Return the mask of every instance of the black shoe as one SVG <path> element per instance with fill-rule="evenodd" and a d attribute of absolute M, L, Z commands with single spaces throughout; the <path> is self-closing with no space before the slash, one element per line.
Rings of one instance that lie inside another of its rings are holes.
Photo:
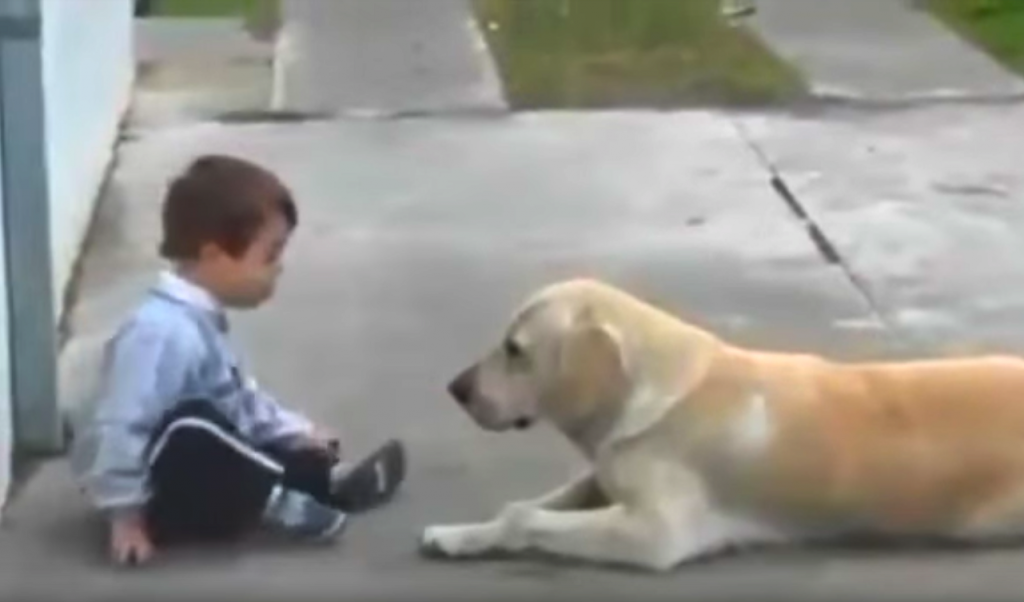
<path fill-rule="evenodd" d="M 331 498 L 337 508 L 349 513 L 365 512 L 390 500 L 404 480 L 406 469 L 406 457 L 404 446 L 396 439 L 387 443 L 352 467 L 339 466 L 336 474 L 331 475 Z"/>

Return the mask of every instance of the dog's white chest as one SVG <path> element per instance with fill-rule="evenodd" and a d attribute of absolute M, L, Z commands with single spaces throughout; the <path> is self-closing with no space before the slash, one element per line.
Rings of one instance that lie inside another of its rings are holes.
<path fill-rule="evenodd" d="M 774 431 L 772 417 L 768 405 L 768 399 L 761 393 L 756 393 L 750 397 L 743 409 L 734 420 L 730 428 L 731 440 L 734 451 L 745 456 L 760 455 L 770 445 Z"/>

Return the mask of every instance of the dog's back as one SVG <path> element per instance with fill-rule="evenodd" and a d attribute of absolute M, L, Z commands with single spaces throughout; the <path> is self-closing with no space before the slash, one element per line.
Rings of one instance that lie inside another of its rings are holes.
<path fill-rule="evenodd" d="M 748 397 L 762 395 L 769 435 L 744 487 L 747 496 L 754 490 L 758 495 L 746 501 L 776 514 L 788 522 L 806 519 L 808 525 L 924 535 L 960 535 L 979 516 L 998 506 L 1019 510 L 1021 524 L 1004 527 L 1024 532 L 1024 360 L 1011 357 L 988 357 L 884 363 L 842 364 L 814 357 L 740 352 L 726 361 L 746 362 L 743 390 Z"/>

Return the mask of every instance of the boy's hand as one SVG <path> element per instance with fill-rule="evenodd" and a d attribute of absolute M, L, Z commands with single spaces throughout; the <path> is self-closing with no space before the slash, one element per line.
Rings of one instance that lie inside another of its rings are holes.
<path fill-rule="evenodd" d="M 122 565 L 141 565 L 147 563 L 152 557 L 155 551 L 141 514 L 135 513 L 130 513 L 113 517 L 111 524 L 111 551 L 113 562 Z"/>
<path fill-rule="evenodd" d="M 299 439 L 298 444 L 300 448 L 315 450 L 326 454 L 336 461 L 340 460 L 342 455 L 338 438 L 332 434 L 319 428 L 315 428 L 311 433 Z"/>

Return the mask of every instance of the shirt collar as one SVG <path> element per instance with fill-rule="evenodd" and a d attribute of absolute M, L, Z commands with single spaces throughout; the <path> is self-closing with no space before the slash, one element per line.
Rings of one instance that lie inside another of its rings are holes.
<path fill-rule="evenodd" d="M 213 318 L 219 329 L 223 331 L 227 331 L 227 318 L 223 307 L 209 291 L 191 282 L 170 270 L 165 270 L 160 275 L 156 288 L 157 292 L 173 300 L 209 315 Z"/>

